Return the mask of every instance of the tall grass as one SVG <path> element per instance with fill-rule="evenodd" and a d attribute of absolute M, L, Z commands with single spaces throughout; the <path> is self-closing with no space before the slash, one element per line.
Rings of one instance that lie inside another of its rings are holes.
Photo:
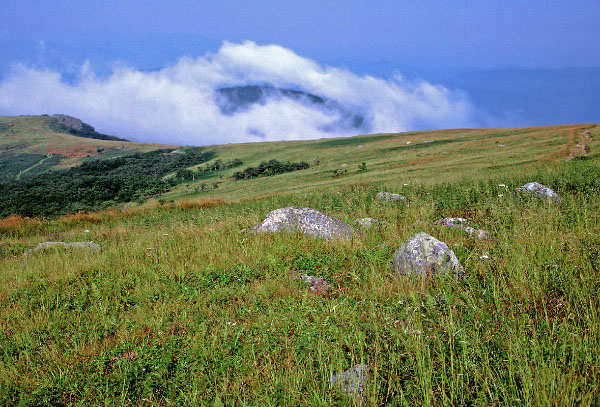
<path fill-rule="evenodd" d="M 373 198 L 380 189 L 361 184 L 333 191 L 269 197 L 228 204 L 218 201 L 184 202 L 131 211 L 71 216 L 50 221 L 3 220 L 0 273 L 0 403 L 7 405 L 336 405 L 565 405 L 592 406 L 600 404 L 600 343 L 599 288 L 600 245 L 598 161 L 594 158 L 574 161 L 531 174 L 508 173 L 488 180 L 405 186 L 408 203 L 380 203 Z M 310 206 L 349 222 L 368 216 L 388 222 L 379 230 L 370 230 L 352 242 L 325 242 L 296 233 L 251 235 L 239 231 L 259 222 L 269 210 L 288 205 Z M 391 275 L 390 256 L 405 239 L 422 230 L 448 243 L 466 269 L 465 279 L 411 280 Z M 348 397 L 328 383 L 331 376 L 360 363 L 372 366 L 364 399 Z M 25 249 L 50 238 L 64 241 L 92 240 L 103 245 L 103 252 L 53 249 L 23 257 Z M 467 217 L 491 234 L 490 240 L 478 240 L 458 230 L 443 228 L 432 221 L 449 215 Z M 534 178 L 556 188 L 563 200 L 558 204 L 513 192 L 515 187 Z M 293 276 L 301 273 L 325 277 L 332 287 L 328 295 L 316 295 Z"/>

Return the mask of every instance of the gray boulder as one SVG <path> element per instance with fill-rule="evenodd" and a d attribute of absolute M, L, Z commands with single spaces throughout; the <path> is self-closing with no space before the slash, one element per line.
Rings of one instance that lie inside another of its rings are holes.
<path fill-rule="evenodd" d="M 287 207 L 274 210 L 269 213 L 262 223 L 253 228 L 253 231 L 259 233 L 271 233 L 289 231 L 300 231 L 305 234 L 317 238 L 322 238 L 326 240 L 334 239 L 347 240 L 351 239 L 354 234 L 360 235 L 361 232 L 340 220 L 332 217 L 314 209 L 302 207 Z"/>
<path fill-rule="evenodd" d="M 102 246 L 98 244 L 91 241 L 87 242 L 61 242 L 59 241 L 55 242 L 51 241 L 49 242 L 43 242 L 38 244 L 35 248 L 31 249 L 24 253 L 26 255 L 30 254 L 31 252 L 38 251 L 48 248 L 53 247 L 74 248 L 78 248 L 94 250 L 102 250 Z"/>
<path fill-rule="evenodd" d="M 464 274 L 464 269 L 460 264 L 455 254 L 446 244 L 421 231 L 409 239 L 402 245 L 398 249 L 394 254 L 392 260 L 392 271 L 397 274 L 406 275 L 416 275 L 420 277 L 425 277 L 453 273 L 457 276 Z"/>
<path fill-rule="evenodd" d="M 330 381 L 333 386 L 341 389 L 348 396 L 356 397 L 365 391 L 366 385 L 368 378 L 368 374 L 371 369 L 368 365 L 359 364 L 344 372 L 335 375 L 330 378 Z"/>
<path fill-rule="evenodd" d="M 466 232 L 473 236 L 474 236 L 480 239 L 489 239 L 489 234 L 485 231 L 480 229 L 476 229 L 465 224 L 469 220 L 462 218 L 444 218 L 435 222 L 435 223 L 446 227 L 453 228 L 457 228 Z"/>
<path fill-rule="evenodd" d="M 380 192 L 376 195 L 375 199 L 379 201 L 386 201 L 390 202 L 397 201 L 403 201 L 407 199 L 403 196 L 399 194 L 388 192 Z"/>
<path fill-rule="evenodd" d="M 539 196 L 544 197 L 553 202 L 560 202 L 560 196 L 556 192 L 540 183 L 534 182 L 530 182 L 516 189 L 518 191 L 524 191 L 530 193 L 534 193 Z"/>

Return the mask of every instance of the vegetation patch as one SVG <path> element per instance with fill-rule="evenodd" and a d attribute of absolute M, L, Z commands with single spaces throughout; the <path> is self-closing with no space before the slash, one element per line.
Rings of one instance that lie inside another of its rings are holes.
<path fill-rule="evenodd" d="M 158 150 L 146 153 L 137 153 L 127 156 L 105 160 L 92 160 L 84 162 L 81 166 L 65 170 L 60 170 L 34 177 L 8 183 L 0 184 L 0 217 L 15 214 L 25 216 L 53 216 L 80 211 L 96 210 L 120 203 L 145 200 L 149 197 L 166 192 L 174 185 L 174 181 L 161 178 L 167 173 L 204 162 L 214 157 L 214 152 L 206 152 L 199 148 L 190 148 L 179 154 L 171 154 L 169 150 Z"/>
<path fill-rule="evenodd" d="M 258 167 L 249 167 L 241 171 L 235 172 L 233 175 L 233 179 L 238 180 L 254 178 L 261 176 L 271 176 L 275 175 L 309 168 L 309 164 L 306 162 L 281 162 L 277 160 L 262 161 Z"/>

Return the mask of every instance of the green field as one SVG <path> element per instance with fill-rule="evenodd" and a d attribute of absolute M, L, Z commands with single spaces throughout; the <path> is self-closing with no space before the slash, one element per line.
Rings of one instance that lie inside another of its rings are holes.
<path fill-rule="evenodd" d="M 595 125 L 570 125 L 523 129 L 453 130 L 364 136 L 348 139 L 210 146 L 220 160 L 242 159 L 244 166 L 214 172 L 209 177 L 179 184 L 173 191 L 149 201 L 94 213 L 79 213 L 46 220 L 13 216 L 0 220 L 0 405 L 270 405 L 311 406 L 354 405 L 412 406 L 417 405 L 510 405 L 595 406 L 600 404 L 600 218 L 600 128 Z M 270 210 L 291 205 L 312 207 L 349 223 L 367 216 L 387 222 L 381 229 L 367 231 L 351 242 L 317 240 L 297 233 L 271 234 L 240 233 L 263 220 Z M 422 281 L 393 275 L 389 266 L 393 252 L 407 239 L 421 230 L 447 243 L 466 270 L 465 277 Z M 235 171 L 270 160 L 309 162 L 310 168 L 274 176 L 235 181 L 230 177 Z M 372 367 L 363 395 L 353 399 L 330 385 L 329 377 L 361 363 Z M 487 241 L 433 223 L 444 216 L 462 216 L 491 234 Z M 563 196 L 559 204 L 515 192 L 515 188 L 529 181 L 540 181 Z M 104 250 L 51 249 L 23 254 L 43 241 L 91 241 L 101 244 Z M 303 273 L 324 277 L 332 287 L 328 295 L 315 294 L 294 277 Z M 382 203 L 373 198 L 382 189 L 403 194 L 407 202 Z M 208 184 L 206 191 L 196 192 L 202 183 Z M 348 170 L 334 178 L 335 169 Z"/>

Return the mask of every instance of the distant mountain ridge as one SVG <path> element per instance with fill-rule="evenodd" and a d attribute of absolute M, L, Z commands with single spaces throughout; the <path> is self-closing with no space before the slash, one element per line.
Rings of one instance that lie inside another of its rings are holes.
<path fill-rule="evenodd" d="M 231 116 L 251 109 L 256 105 L 265 105 L 271 100 L 279 100 L 285 98 L 323 112 L 332 117 L 332 123 L 320 130 L 331 132 L 352 129 L 363 131 L 368 131 L 368 121 L 365 114 L 354 107 L 344 105 L 334 100 L 303 91 L 276 87 L 271 85 L 246 85 L 242 86 L 225 87 L 215 89 L 215 101 L 223 114 Z"/>
<path fill-rule="evenodd" d="M 95 128 L 75 117 L 63 114 L 55 114 L 50 117 L 56 121 L 50 124 L 51 128 L 56 131 L 63 131 L 78 137 L 83 137 L 102 140 L 123 141 L 129 141 L 125 139 L 96 132 Z"/>

